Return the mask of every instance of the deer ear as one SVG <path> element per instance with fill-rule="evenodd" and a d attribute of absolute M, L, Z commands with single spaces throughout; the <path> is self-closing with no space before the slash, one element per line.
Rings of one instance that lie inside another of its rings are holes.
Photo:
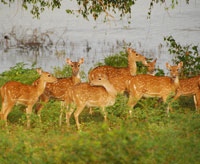
<path fill-rule="evenodd" d="M 133 49 L 129 48 L 127 49 L 128 53 L 132 53 L 130 52 L 135 51 Z"/>
<path fill-rule="evenodd" d="M 84 62 L 84 58 L 82 58 L 79 60 L 79 64 L 82 64 Z"/>
<path fill-rule="evenodd" d="M 166 64 L 166 68 L 169 69 L 170 69 L 170 64 L 169 66 L 168 61 Z"/>
<path fill-rule="evenodd" d="M 40 76 L 42 74 L 42 70 L 38 68 L 39 69 L 36 69 L 37 72 Z"/>
<path fill-rule="evenodd" d="M 180 68 L 183 66 L 183 62 L 180 62 L 178 65 L 179 69 Z"/>
<path fill-rule="evenodd" d="M 157 58 L 152 62 L 155 63 L 156 63 L 157 59 Z"/>
<path fill-rule="evenodd" d="M 72 62 L 71 61 L 68 57 L 66 60 L 67 65 L 68 63 L 70 66 Z"/>

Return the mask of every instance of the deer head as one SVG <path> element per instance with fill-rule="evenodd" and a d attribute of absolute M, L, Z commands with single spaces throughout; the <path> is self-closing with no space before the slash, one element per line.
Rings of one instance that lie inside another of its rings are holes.
<path fill-rule="evenodd" d="M 155 70 L 155 66 L 157 59 L 156 59 L 152 62 L 150 62 L 144 65 L 147 66 L 147 70 L 149 74 L 153 75 L 153 74 Z"/>
<path fill-rule="evenodd" d="M 115 97 L 117 94 L 117 92 L 113 85 L 112 85 L 108 79 L 109 78 L 105 75 L 98 74 L 100 75 L 97 76 L 99 77 L 95 79 L 90 82 L 90 85 L 93 86 L 103 86 L 111 96 Z"/>
<path fill-rule="evenodd" d="M 141 61 L 144 65 L 147 64 L 146 59 L 147 58 L 142 55 L 136 52 L 134 49 L 129 48 L 127 49 L 128 53 L 128 60 L 131 60 L 135 62 L 138 61 L 138 62 Z"/>
<path fill-rule="evenodd" d="M 66 63 L 70 65 L 72 69 L 72 72 L 73 76 L 77 76 L 79 72 L 80 65 L 84 62 L 84 59 L 82 58 L 78 61 L 80 62 L 72 62 L 68 57 L 66 60 Z"/>
<path fill-rule="evenodd" d="M 52 75 L 51 74 L 47 72 L 43 72 L 41 69 L 37 69 L 38 74 L 41 75 L 40 79 L 44 80 L 44 81 L 49 83 L 53 83 L 57 81 L 57 78 Z"/>
<path fill-rule="evenodd" d="M 166 64 L 166 68 L 170 71 L 170 75 L 172 79 L 176 79 L 174 78 L 178 77 L 179 73 L 179 71 L 183 65 L 183 62 L 180 62 L 178 65 L 174 66 L 172 66 L 167 63 Z"/>

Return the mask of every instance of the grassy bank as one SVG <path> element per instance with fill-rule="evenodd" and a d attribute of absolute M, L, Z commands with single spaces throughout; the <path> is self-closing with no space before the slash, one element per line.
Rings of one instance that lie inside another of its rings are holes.
<path fill-rule="evenodd" d="M 156 98 L 141 99 L 134 109 L 131 117 L 128 113 L 128 108 L 126 104 L 127 98 L 122 95 L 118 95 L 115 105 L 107 108 L 108 114 L 108 120 L 105 124 L 103 120 L 103 116 L 98 108 L 95 108 L 92 116 L 87 108 L 80 114 L 81 127 L 81 131 L 77 131 L 73 115 L 70 121 L 72 127 L 66 127 L 64 115 L 62 127 L 58 127 L 58 123 L 60 108 L 60 102 L 51 100 L 45 106 L 41 113 L 42 123 L 34 112 L 31 116 L 31 128 L 27 130 L 26 123 L 25 109 L 24 106 L 16 106 L 8 116 L 9 127 L 5 127 L 4 122 L 0 121 L 0 164 L 38 164 L 89 163 L 123 163 L 125 164 L 130 163 L 153 164 L 157 163 L 161 164 L 178 163 L 182 164 L 190 163 L 194 164 L 200 162 L 200 115 L 196 113 L 192 97 L 181 97 L 174 105 L 174 110 L 168 118 L 166 111 L 166 106 Z M 0 82 L 1 86 L 7 81 L 14 80 L 29 84 L 39 77 L 34 69 L 25 69 L 23 63 L 19 63 L 14 67 L 0 75 Z M 65 77 L 70 75 L 71 73 L 67 66 L 62 70 L 57 68 L 55 71 L 56 76 L 62 77 L 63 73 Z M 122 53 L 124 67 L 127 63 L 126 56 Z M 145 72 L 145 68 L 139 65 L 141 70 Z"/>
<path fill-rule="evenodd" d="M 127 163 L 199 163 L 200 159 L 200 115 L 188 108 L 182 108 L 176 109 L 168 118 L 164 110 L 160 109 L 161 104 L 154 108 L 150 108 L 139 106 L 134 110 L 131 118 L 128 116 L 126 111 L 122 111 L 120 114 L 116 111 L 110 111 L 108 117 L 108 123 L 103 123 L 103 116 L 96 109 L 93 115 L 88 115 L 88 108 L 81 114 L 80 119 L 82 123 L 82 127 L 81 131 L 77 131 L 73 117 L 71 121 L 72 126 L 68 129 L 64 123 L 60 128 L 58 124 L 59 105 L 50 101 L 42 112 L 42 122 L 41 124 L 35 115 L 32 116 L 32 128 L 27 130 L 26 126 L 25 113 L 16 108 L 9 116 L 9 125 L 6 129 L 1 123 L 0 138 L 0 163 L 33 163 L 31 164 L 45 163 Z M 142 104 L 148 103 L 146 99 Z"/>

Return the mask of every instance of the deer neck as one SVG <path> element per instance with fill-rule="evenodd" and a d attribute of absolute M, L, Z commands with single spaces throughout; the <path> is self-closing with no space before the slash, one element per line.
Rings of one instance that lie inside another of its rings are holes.
<path fill-rule="evenodd" d="M 132 59 L 130 59 L 132 58 L 128 56 L 128 66 L 130 73 L 132 76 L 136 75 L 137 69 L 136 61 Z"/>
<path fill-rule="evenodd" d="M 177 75 L 174 80 L 173 78 L 176 89 L 177 88 L 178 88 L 180 83 L 179 82 L 179 77 Z"/>
<path fill-rule="evenodd" d="M 38 85 L 36 87 L 37 92 L 38 96 L 42 95 L 43 91 L 44 92 L 46 85 L 46 81 L 44 81 L 41 77 L 38 81 Z"/>
<path fill-rule="evenodd" d="M 75 76 L 76 75 L 72 75 L 72 81 L 74 85 L 81 83 L 80 82 L 80 77 L 79 73 Z"/>
<path fill-rule="evenodd" d="M 108 83 L 105 83 L 103 86 L 111 97 L 114 98 L 117 96 L 117 92 L 115 88 L 114 88 L 112 84 Z"/>

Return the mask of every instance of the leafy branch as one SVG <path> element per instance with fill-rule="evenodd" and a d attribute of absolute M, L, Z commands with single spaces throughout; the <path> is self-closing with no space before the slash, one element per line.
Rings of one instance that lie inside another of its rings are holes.
<path fill-rule="evenodd" d="M 103 12 L 105 15 L 105 21 L 109 20 L 110 16 L 111 18 L 115 17 L 112 15 L 117 14 L 119 14 L 121 18 L 128 14 L 131 14 L 132 10 L 131 7 L 136 4 L 136 0 L 72 0 L 77 2 L 78 6 L 78 10 L 68 9 L 66 9 L 66 13 L 71 14 L 75 14 L 82 15 L 84 19 L 88 19 L 88 16 L 92 15 L 93 19 L 96 20 Z M 30 8 L 30 11 L 32 15 L 36 18 L 40 18 L 40 14 L 45 11 L 46 8 L 50 8 L 53 10 L 56 8 L 60 8 L 62 4 L 61 5 L 62 0 L 22 0 L 21 3 L 22 7 L 27 10 Z M 149 19 L 154 5 L 159 3 L 162 4 L 166 4 L 165 0 L 150 0 L 149 8 L 147 14 Z M 1 3 L 5 5 L 10 5 L 16 1 L 14 0 L 8 0 L 8 2 L 5 0 L 1 0 Z M 177 5 L 180 0 L 171 0 L 170 3 L 170 7 L 173 8 Z M 187 4 L 189 4 L 189 0 L 185 0 Z"/>

